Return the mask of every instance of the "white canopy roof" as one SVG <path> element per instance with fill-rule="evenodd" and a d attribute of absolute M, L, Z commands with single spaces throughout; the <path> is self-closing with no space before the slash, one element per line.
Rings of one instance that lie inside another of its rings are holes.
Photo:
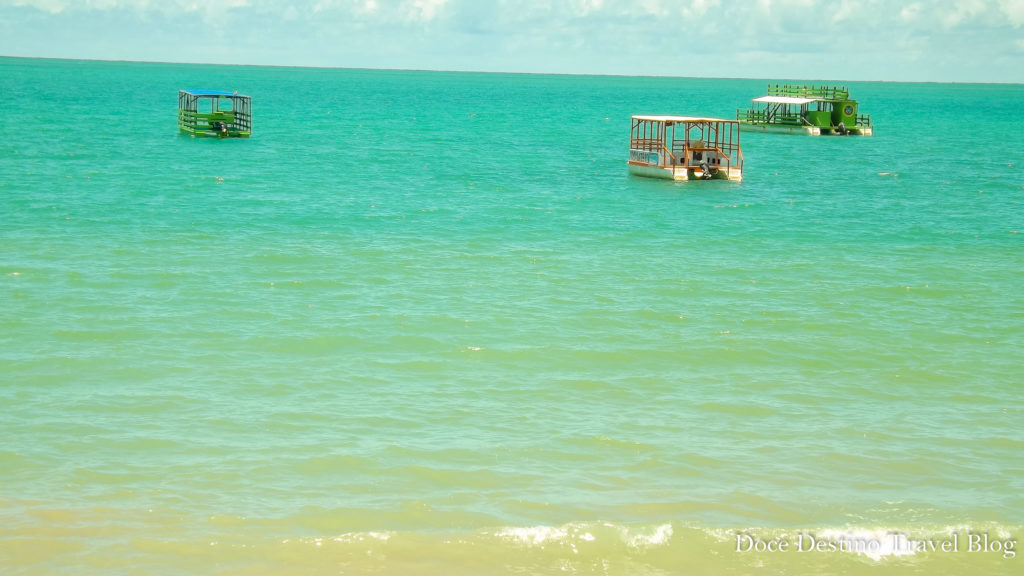
<path fill-rule="evenodd" d="M 779 96 L 762 96 L 753 100 L 754 102 L 773 103 L 787 104 L 802 105 L 816 101 L 816 99 L 795 97 Z"/>
<path fill-rule="evenodd" d="M 634 115 L 631 117 L 635 120 L 657 122 L 675 122 L 679 123 L 688 122 L 723 122 L 736 123 L 738 120 L 731 120 L 708 117 L 694 117 L 684 116 L 662 115 Z"/>

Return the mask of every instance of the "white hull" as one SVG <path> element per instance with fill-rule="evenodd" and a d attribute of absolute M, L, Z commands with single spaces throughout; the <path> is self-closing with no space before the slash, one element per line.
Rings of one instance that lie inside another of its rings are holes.
<path fill-rule="evenodd" d="M 747 132 L 764 132 L 815 135 L 822 135 L 821 129 L 816 126 L 792 126 L 765 124 L 752 124 L 740 123 L 740 130 Z M 850 135 L 872 136 L 872 127 L 862 127 L 860 128 L 849 128 Z M 825 134 L 830 134 L 826 130 Z"/>
<path fill-rule="evenodd" d="M 795 134 L 820 135 L 820 129 L 816 126 L 792 126 L 769 124 L 747 124 L 741 122 L 740 127 L 741 131 L 754 132 L 761 132 L 784 133 Z"/>
<path fill-rule="evenodd" d="M 682 167 L 663 167 L 648 165 L 642 165 L 629 163 L 628 167 L 631 174 L 639 176 L 679 181 L 698 180 L 705 180 L 703 171 L 699 169 L 688 170 Z M 719 168 L 710 179 L 716 179 L 738 181 L 742 180 L 742 172 L 737 168 Z"/>
<path fill-rule="evenodd" d="M 632 175 L 676 181 L 703 180 L 721 180 L 738 181 L 742 179 L 743 158 L 739 143 L 739 121 L 718 118 L 666 115 L 633 115 L 627 166 Z"/>

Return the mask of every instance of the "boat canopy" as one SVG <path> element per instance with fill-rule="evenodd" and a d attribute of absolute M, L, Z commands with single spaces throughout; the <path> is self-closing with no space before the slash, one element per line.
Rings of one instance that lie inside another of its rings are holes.
<path fill-rule="evenodd" d="M 675 122 L 679 123 L 690 122 L 725 122 L 734 123 L 738 121 L 734 120 L 728 120 L 719 118 L 707 117 L 694 117 L 684 116 L 662 115 L 635 115 L 631 117 L 635 120 L 653 122 Z"/>
<path fill-rule="evenodd" d="M 196 89 L 185 89 L 181 91 L 194 96 L 237 96 L 240 95 L 236 92 L 218 90 Z"/>
<path fill-rule="evenodd" d="M 753 99 L 753 102 L 785 104 L 802 105 L 817 101 L 815 99 L 807 98 L 783 96 L 774 96 L 770 95 L 768 96 L 764 96 Z"/>

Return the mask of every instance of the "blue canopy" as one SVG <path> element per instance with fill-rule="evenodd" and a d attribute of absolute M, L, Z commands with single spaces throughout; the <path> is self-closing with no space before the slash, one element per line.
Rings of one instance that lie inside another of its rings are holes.
<path fill-rule="evenodd" d="M 190 89 L 186 89 L 182 91 L 195 96 L 241 96 L 236 92 L 216 90 Z"/>

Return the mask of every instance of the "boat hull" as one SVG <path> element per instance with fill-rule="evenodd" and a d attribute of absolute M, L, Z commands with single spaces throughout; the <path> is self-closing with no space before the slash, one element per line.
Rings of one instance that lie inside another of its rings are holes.
<path fill-rule="evenodd" d="M 813 135 L 820 135 L 821 131 L 819 127 L 815 126 L 801 126 L 774 124 L 757 124 L 740 122 L 740 130 L 747 132 L 762 132 Z"/>
<path fill-rule="evenodd" d="M 737 168 L 725 168 L 713 169 L 706 175 L 702 170 L 682 167 L 666 167 L 628 162 L 628 168 L 631 175 L 677 181 L 702 180 L 721 180 L 742 181 L 742 171 Z"/>
<path fill-rule="evenodd" d="M 741 122 L 740 129 L 745 132 L 762 132 L 813 135 L 841 135 L 830 127 L 806 126 L 801 126 L 777 124 L 749 123 Z M 857 126 L 859 127 L 847 128 L 847 135 L 868 136 L 872 135 L 872 127 Z"/>
<path fill-rule="evenodd" d="M 218 132 L 212 129 L 195 129 L 188 127 L 179 127 L 181 133 L 189 135 L 193 137 L 206 138 L 218 138 L 222 139 L 229 138 L 248 138 L 252 135 L 249 131 L 230 130 Z"/>

